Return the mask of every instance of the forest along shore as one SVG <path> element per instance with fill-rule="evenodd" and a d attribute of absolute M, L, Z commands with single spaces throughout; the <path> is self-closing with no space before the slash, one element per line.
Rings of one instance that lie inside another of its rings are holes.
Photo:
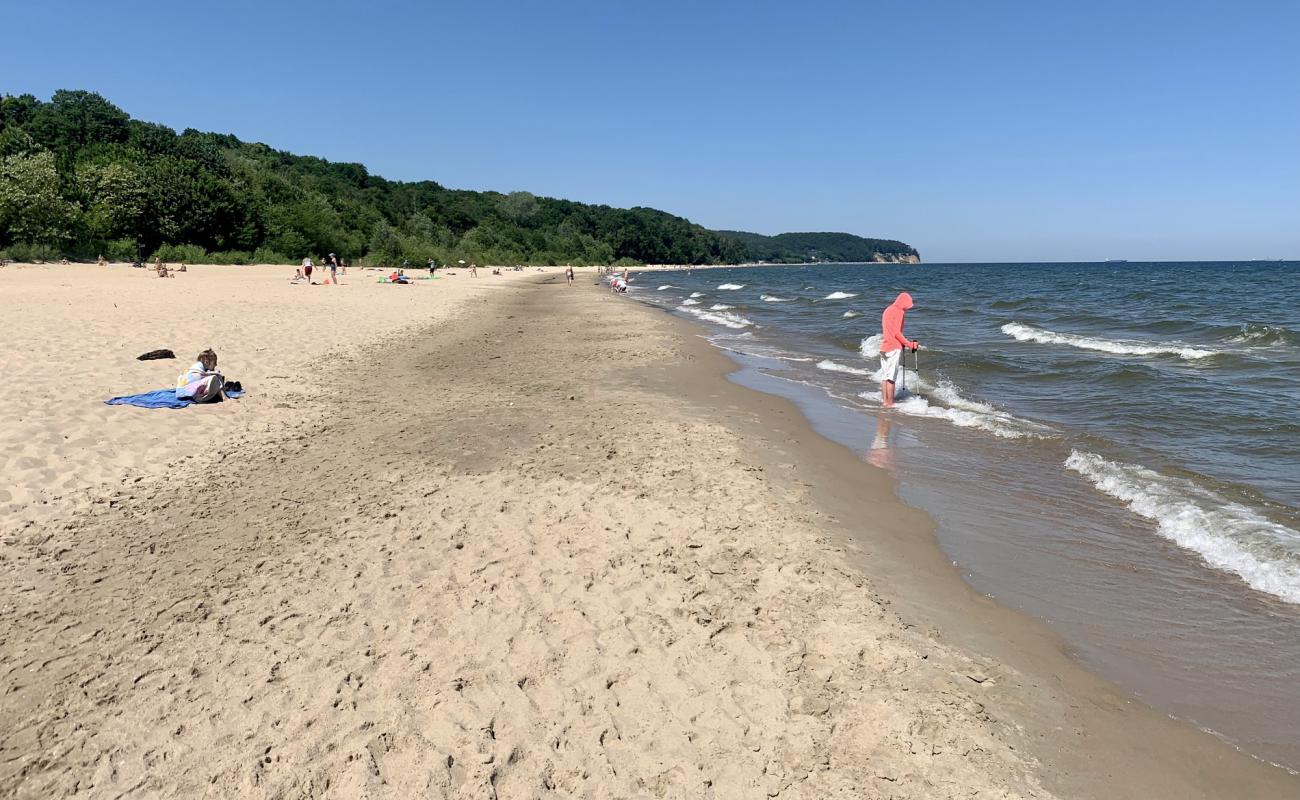
<path fill-rule="evenodd" d="M 59 550 L 8 549 L 6 570 L 18 575 L 0 616 L 0 795 L 17 797 L 150 795 L 471 797 L 557 795 L 711 797 L 1052 797 L 1052 783 L 1095 797 L 1286 796 L 1248 759 L 1209 738 L 1097 694 L 1070 694 L 1079 684 L 1068 671 L 1033 673 L 967 645 L 945 644 L 950 633 L 890 592 L 897 583 L 919 584 L 917 592 L 974 604 L 933 550 L 910 570 L 884 528 L 915 530 L 919 515 L 894 501 L 887 478 L 812 435 L 790 407 L 721 381 L 722 360 L 683 323 L 594 287 L 585 275 L 574 289 L 555 275 L 496 285 L 456 320 L 380 339 L 319 376 L 309 419 L 252 435 L 175 466 L 171 478 L 111 504 L 94 504 L 65 521 Z M 858 488 L 851 502 L 821 498 L 819 459 Z M 1152 742 L 1115 757 L 1135 737 L 1167 733 L 1174 750 Z M 1179 749 L 1181 730 L 1209 749 Z M 1034 639 L 1013 627 L 992 639 Z"/>

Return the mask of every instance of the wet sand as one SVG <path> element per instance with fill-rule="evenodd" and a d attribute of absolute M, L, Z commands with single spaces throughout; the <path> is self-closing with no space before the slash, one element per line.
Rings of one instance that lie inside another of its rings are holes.
<path fill-rule="evenodd" d="M 1295 779 L 1140 707 L 1072 665 L 1046 630 L 968 590 L 934 545 L 927 518 L 897 502 L 887 475 L 810 431 L 793 405 L 725 382 L 730 364 L 684 323 L 592 286 L 589 272 L 570 290 L 559 275 L 496 284 L 407 319 L 418 331 L 391 330 L 334 353 L 318 381 L 292 397 L 312 410 L 194 452 L 138 484 L 7 537 L 0 552 L 8 590 L 0 623 L 0 793 L 7 796 L 662 797 L 1284 797 Z M 282 366 L 291 383 L 302 378 L 302 362 Z"/>

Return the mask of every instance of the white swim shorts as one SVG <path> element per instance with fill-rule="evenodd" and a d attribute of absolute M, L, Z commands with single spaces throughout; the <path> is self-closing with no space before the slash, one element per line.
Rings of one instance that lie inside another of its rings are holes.
<path fill-rule="evenodd" d="M 887 352 L 880 353 L 881 367 L 877 374 L 878 380 L 883 381 L 897 382 L 902 366 L 902 349 L 897 349 Z"/>

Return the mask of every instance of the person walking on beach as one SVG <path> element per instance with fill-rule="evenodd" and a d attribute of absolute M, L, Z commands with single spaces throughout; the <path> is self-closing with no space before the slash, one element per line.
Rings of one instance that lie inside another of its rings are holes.
<path fill-rule="evenodd" d="M 913 307 L 912 297 L 906 292 L 901 292 L 889 307 L 884 310 L 882 317 L 882 341 L 880 349 L 881 368 L 879 373 L 881 382 L 881 391 L 884 407 L 889 408 L 894 405 L 895 385 L 902 368 L 902 356 L 904 349 L 911 349 L 914 353 L 919 347 L 919 342 L 913 340 L 909 341 L 904 334 L 905 312 Z"/>
<path fill-rule="evenodd" d="M 566 269 L 566 280 L 569 287 L 573 286 L 575 278 L 573 266 L 567 264 Z"/>

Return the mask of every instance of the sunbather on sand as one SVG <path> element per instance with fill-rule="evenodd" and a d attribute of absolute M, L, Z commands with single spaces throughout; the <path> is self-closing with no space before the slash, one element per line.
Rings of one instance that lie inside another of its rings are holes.
<path fill-rule="evenodd" d="M 200 403 L 219 399 L 224 388 L 224 378 L 217 370 L 217 354 L 210 348 L 200 352 L 194 364 L 177 378 L 176 394 L 179 399 L 190 399 Z"/>

